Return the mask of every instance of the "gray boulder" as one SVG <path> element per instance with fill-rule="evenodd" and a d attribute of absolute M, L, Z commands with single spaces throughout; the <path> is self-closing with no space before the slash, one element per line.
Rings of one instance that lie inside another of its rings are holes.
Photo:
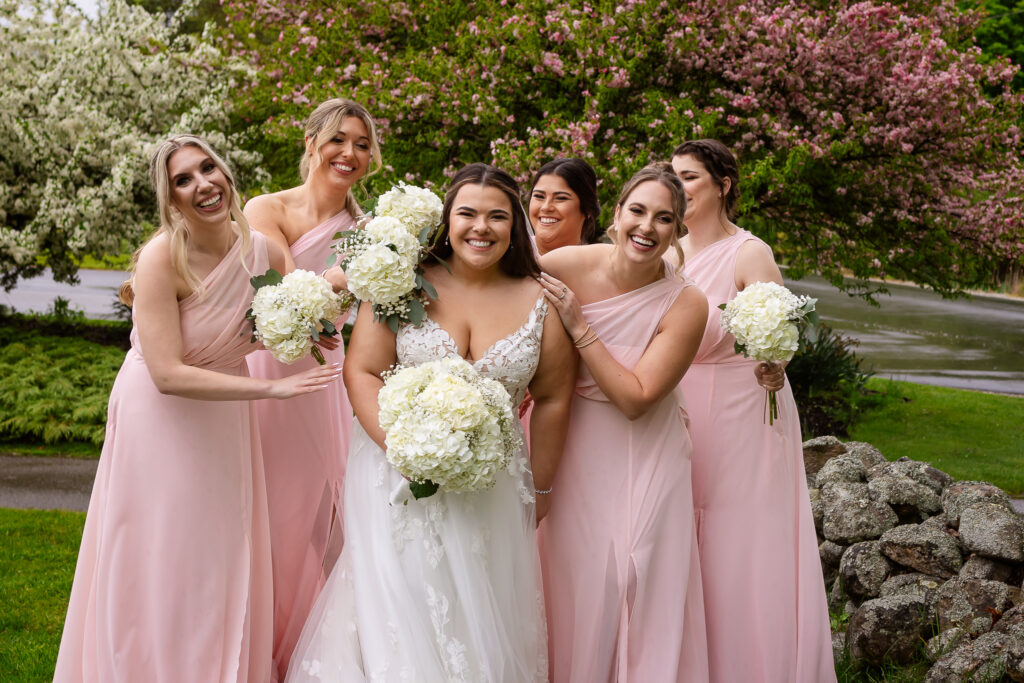
<path fill-rule="evenodd" d="M 955 626 L 963 627 L 974 636 L 989 631 L 1002 614 L 1014 606 L 1024 601 L 1024 595 L 1020 589 L 999 582 L 956 577 L 948 581 L 939 588 L 935 609 L 940 631 Z"/>
<path fill-rule="evenodd" d="M 971 554 L 965 561 L 959 572 L 960 577 L 970 579 L 978 579 L 998 581 L 1009 584 L 1017 584 L 1024 578 L 1022 568 L 975 554 Z"/>
<path fill-rule="evenodd" d="M 894 468 L 898 463 L 888 463 L 871 469 L 868 474 L 869 491 L 872 499 L 892 506 L 901 522 L 906 523 L 917 523 L 942 510 L 940 495 L 931 487 L 907 476 Z"/>
<path fill-rule="evenodd" d="M 847 548 L 830 541 L 826 540 L 819 545 L 819 557 L 822 563 L 823 577 L 826 585 L 832 583 L 837 577 L 842 556 Z"/>
<path fill-rule="evenodd" d="M 891 575 L 882 585 L 879 590 L 879 597 L 887 597 L 899 595 L 917 595 L 923 597 L 928 608 L 929 621 L 933 621 L 934 607 L 938 597 L 938 590 L 945 580 L 941 578 L 920 573 Z"/>
<path fill-rule="evenodd" d="M 897 516 L 888 505 L 871 500 L 867 483 L 837 481 L 825 485 L 821 490 L 823 509 L 822 533 L 825 538 L 841 545 L 850 545 L 857 542 L 876 539 L 899 522 Z M 840 456 L 829 463 L 844 457 Z"/>
<path fill-rule="evenodd" d="M 1011 639 L 1005 634 L 995 633 L 987 633 L 974 640 L 963 639 L 951 650 L 939 658 L 931 668 L 925 678 L 925 683 L 945 683 L 969 680 L 975 683 L 997 683 L 1001 681 L 1007 667 L 1006 654 Z"/>
<path fill-rule="evenodd" d="M 907 524 L 887 530 L 880 539 L 880 548 L 882 553 L 895 562 L 923 573 L 946 578 L 955 576 L 961 568 L 962 559 L 957 541 L 948 534 L 934 527 L 921 524 Z"/>
<path fill-rule="evenodd" d="M 822 498 L 820 494 L 820 490 L 816 488 L 809 488 L 808 492 L 814 525 L 818 534 L 821 534 L 823 525 L 824 509 Z"/>
<path fill-rule="evenodd" d="M 922 596 L 914 595 L 898 595 L 870 600 L 863 603 L 851 618 L 847 630 L 847 643 L 851 658 L 877 664 L 888 661 L 899 664 L 904 664 L 910 661 L 917 652 L 919 643 L 928 630 L 927 607 Z"/>
<path fill-rule="evenodd" d="M 865 482 L 867 470 L 860 459 L 850 454 L 843 454 L 830 459 L 821 467 L 816 476 L 816 488 L 823 488 L 829 484 L 842 483 L 846 482 L 850 483 Z"/>
<path fill-rule="evenodd" d="M 1013 511 L 998 503 L 983 502 L 975 504 L 963 510 L 960 515 L 959 531 L 961 542 L 970 551 L 989 558 L 1011 562 L 1024 562 L 1024 520 Z"/>
<path fill-rule="evenodd" d="M 958 528 L 961 513 L 968 508 L 978 503 L 992 503 L 1000 505 L 1012 511 L 1012 505 L 1007 494 L 997 487 L 987 482 L 967 481 L 962 481 L 948 485 L 942 495 L 942 505 L 951 525 Z"/>
<path fill-rule="evenodd" d="M 890 464 L 889 470 L 894 474 L 904 476 L 930 488 L 937 494 L 941 495 L 945 488 L 954 482 L 954 478 L 942 471 L 926 463 L 912 460 L 908 458 L 902 458 Z"/>
<path fill-rule="evenodd" d="M 848 595 L 858 600 L 876 597 L 892 566 L 879 550 L 878 541 L 869 541 L 853 544 L 843 553 L 839 568 L 839 576 Z"/>
<path fill-rule="evenodd" d="M 1009 644 L 1005 652 L 1006 658 L 1006 675 L 1013 681 L 1020 683 L 1024 683 L 1024 624 L 1017 623 L 1007 629 L 1005 633 L 1009 636 L 1010 640 Z"/>
<path fill-rule="evenodd" d="M 941 632 L 927 641 L 925 651 L 927 656 L 930 661 L 934 662 L 951 651 L 958 646 L 963 639 L 969 635 L 962 628 L 955 627 Z"/>
<path fill-rule="evenodd" d="M 846 448 L 841 441 L 834 436 L 823 436 L 808 440 L 803 443 L 803 456 L 805 471 L 809 481 L 813 481 L 813 478 L 827 461 L 846 452 Z"/>
<path fill-rule="evenodd" d="M 869 443 L 863 442 L 850 441 L 845 443 L 846 450 L 847 454 L 857 457 L 862 463 L 867 470 L 879 464 L 886 463 L 886 459 L 876 447 Z"/>

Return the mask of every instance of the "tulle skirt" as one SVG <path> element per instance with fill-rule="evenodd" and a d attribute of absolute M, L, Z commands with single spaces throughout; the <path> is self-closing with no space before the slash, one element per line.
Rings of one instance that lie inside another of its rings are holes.
<path fill-rule="evenodd" d="M 304 628 L 290 665 L 287 681 L 297 683 L 316 681 L 390 681 L 434 683 L 441 681 L 545 681 L 547 676 L 546 633 L 536 545 L 532 479 L 522 452 L 491 490 L 465 494 L 441 492 L 419 501 L 407 496 L 408 482 L 387 463 L 384 453 L 356 422 L 353 429 L 345 487 L 345 547 Z"/>

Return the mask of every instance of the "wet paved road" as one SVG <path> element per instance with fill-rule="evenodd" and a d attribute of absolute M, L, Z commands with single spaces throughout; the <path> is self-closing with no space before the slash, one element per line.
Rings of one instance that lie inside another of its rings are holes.
<path fill-rule="evenodd" d="M 879 376 L 926 384 L 1003 393 L 1024 394 L 1024 300 L 993 296 L 981 296 L 950 300 L 915 287 L 890 284 L 891 296 L 879 296 L 879 308 L 840 293 L 819 277 L 787 282 L 794 292 L 818 298 L 817 310 L 824 321 L 843 334 L 861 340 L 856 352 L 865 358 Z"/>
<path fill-rule="evenodd" d="M 126 278 L 126 273 L 119 271 L 87 270 L 79 271 L 80 284 L 74 285 L 54 282 L 48 269 L 44 274 L 32 279 L 20 281 L 9 293 L 0 288 L 0 303 L 21 312 L 45 312 L 50 309 L 55 298 L 59 296 L 68 300 L 72 309 L 84 311 L 87 318 L 116 319 L 114 304 L 117 290 Z"/>
<path fill-rule="evenodd" d="M 0 507 L 30 509 L 59 509 L 81 511 L 87 510 L 98 460 L 27 456 L 0 456 Z"/>

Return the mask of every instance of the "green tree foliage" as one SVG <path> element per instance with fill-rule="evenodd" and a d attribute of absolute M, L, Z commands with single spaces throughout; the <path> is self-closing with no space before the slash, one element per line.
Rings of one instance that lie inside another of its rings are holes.
<path fill-rule="evenodd" d="M 1002 2 L 998 0 L 983 0 L 979 3 L 974 1 L 970 5 L 980 5 L 984 17 L 975 32 L 976 42 L 987 55 L 1003 57 L 1008 59 L 1019 68 L 1024 67 L 1024 0 Z M 1024 90 L 1024 70 L 1019 70 L 1014 77 L 1013 86 L 1018 91 Z"/>
<path fill-rule="evenodd" d="M 909 279 L 948 293 L 987 282 L 999 264 L 1024 255 L 1024 146 L 1019 128 L 1022 98 L 1007 89 L 1015 71 L 1003 58 L 982 63 L 976 48 L 964 48 L 980 15 L 959 10 L 952 0 L 924 0 L 896 5 L 886 2 L 826 3 L 713 0 L 679 3 L 645 0 L 550 3 L 545 0 L 448 2 L 282 0 L 274 3 L 225 0 L 231 49 L 255 68 L 260 78 L 238 96 L 240 122 L 264 132 L 256 149 L 271 161 L 276 186 L 295 184 L 303 121 L 318 101 L 341 95 L 361 101 L 378 118 L 388 173 L 369 182 L 373 193 L 400 179 L 441 186 L 460 165 L 477 160 L 497 163 L 524 180 L 547 159 L 570 154 L 585 157 L 597 168 L 606 215 L 622 182 L 648 161 L 666 158 L 677 143 L 689 138 L 717 137 L 735 148 L 743 168 L 741 221 L 769 240 L 784 256 L 794 276 L 818 271 L 839 285 L 845 276 Z"/>

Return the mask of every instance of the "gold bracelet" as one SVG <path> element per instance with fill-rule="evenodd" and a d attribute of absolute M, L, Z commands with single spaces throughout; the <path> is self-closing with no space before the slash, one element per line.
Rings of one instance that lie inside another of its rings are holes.
<path fill-rule="evenodd" d="M 597 334 L 593 333 L 588 339 L 584 340 L 579 343 L 575 344 L 577 349 L 582 349 L 596 342 L 599 338 Z"/>
<path fill-rule="evenodd" d="M 578 343 L 584 339 L 588 334 L 588 333 L 592 331 L 590 324 L 588 324 L 584 331 L 580 336 L 573 340 L 574 345 Z"/>

